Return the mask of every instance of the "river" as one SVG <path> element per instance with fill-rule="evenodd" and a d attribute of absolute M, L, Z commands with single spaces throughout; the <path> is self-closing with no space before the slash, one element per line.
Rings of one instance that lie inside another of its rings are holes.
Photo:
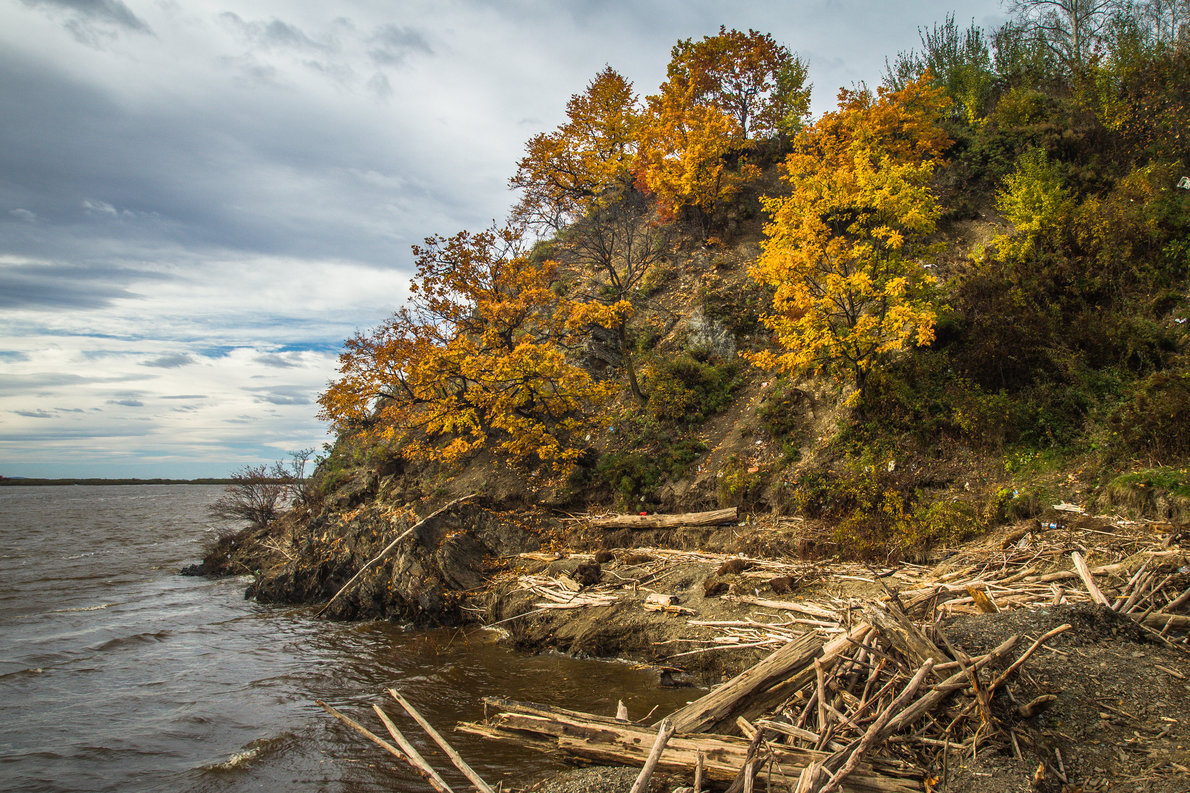
<path fill-rule="evenodd" d="M 223 490 L 215 485 L 0 487 L 0 787 L 7 791 L 345 791 L 426 791 L 426 783 L 329 717 L 313 701 L 320 698 L 380 731 L 370 704 L 382 704 L 441 771 L 449 764 L 384 695 L 385 686 L 399 688 L 491 784 L 525 782 L 561 767 L 545 756 L 449 731 L 457 720 L 481 718 L 483 695 L 495 695 L 612 714 L 622 698 L 633 718 L 674 709 L 698 693 L 657 687 L 656 673 L 625 664 L 515 654 L 496 643 L 491 631 L 416 631 L 388 623 L 335 623 L 313 618 L 313 609 L 268 607 L 243 599 L 244 579 L 210 580 L 178 576 L 178 568 L 199 558 L 202 542 L 215 528 L 205 509 Z M 443 774 L 464 789 L 461 775 Z"/>

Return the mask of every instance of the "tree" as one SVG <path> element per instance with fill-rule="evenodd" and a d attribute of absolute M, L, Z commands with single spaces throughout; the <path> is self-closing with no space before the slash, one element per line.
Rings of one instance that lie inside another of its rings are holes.
<path fill-rule="evenodd" d="M 1125 8 L 1124 0 L 1006 0 L 1010 12 L 1016 15 L 1024 32 L 1037 36 L 1076 81 L 1081 81 L 1087 74 L 1096 46 L 1102 43 L 1116 14 Z"/>
<path fill-rule="evenodd" d="M 208 507 L 208 511 L 215 519 L 247 521 L 253 529 L 266 529 L 279 515 L 291 493 L 292 473 L 280 460 L 271 465 L 262 464 L 244 467 L 231 476 L 232 483 L 226 486 L 223 495 Z"/>
<path fill-rule="evenodd" d="M 772 312 L 763 318 L 782 349 L 754 355 L 755 363 L 789 372 L 829 370 L 838 378 L 851 380 L 862 395 L 868 373 L 901 349 L 932 341 L 936 309 L 925 260 L 935 251 L 924 239 L 934 231 L 940 208 L 930 188 L 931 177 L 949 141 L 937 123 L 948 104 L 941 90 L 930 86 L 928 73 L 897 92 L 840 91 L 839 110 L 825 115 L 797 139 L 783 169 L 792 194 L 763 201 L 772 218 L 753 277 L 774 289 Z"/>
<path fill-rule="evenodd" d="M 567 105 L 567 121 L 551 133 L 536 135 L 525 145 L 526 152 L 509 184 L 524 191 L 522 199 L 513 214 L 530 225 L 557 230 L 609 195 L 613 197 L 632 181 L 631 168 L 636 156 L 640 119 L 639 103 L 631 83 L 607 66 L 588 85 L 584 92 L 572 96 Z"/>
<path fill-rule="evenodd" d="M 635 307 L 640 300 L 639 287 L 646 274 L 661 261 L 669 249 L 670 237 L 667 227 L 654 222 L 651 204 L 647 197 L 634 190 L 626 190 L 616 200 L 599 205 L 559 235 L 559 240 L 569 248 L 576 260 L 592 271 L 597 294 L 587 295 L 588 300 Z M 611 328 L 630 391 L 639 402 L 646 399 L 640 387 L 631 350 L 629 320 L 635 313 L 625 311 Z"/>
<path fill-rule="evenodd" d="M 994 77 L 991 53 L 982 30 L 973 23 L 965 31 L 958 28 L 953 14 L 949 14 L 942 25 L 935 24 L 932 29 L 918 28 L 923 51 L 898 54 L 895 64 L 886 64 L 885 86 L 892 90 L 900 90 L 929 71 L 933 76 L 933 84 L 941 87 L 952 101 L 951 113 L 970 124 L 983 114 L 984 108 L 990 97 Z"/>
<path fill-rule="evenodd" d="M 521 251 L 519 232 L 508 228 L 427 238 L 424 246 L 413 246 L 418 267 L 409 302 L 378 328 L 349 339 L 340 358 L 339 376 L 320 398 L 321 417 L 332 422 L 337 431 L 366 431 L 400 444 L 402 453 L 410 458 L 452 463 L 484 447 L 514 462 L 530 465 L 542 464 L 560 474 L 568 471 L 581 451 L 575 442 L 589 427 L 593 410 L 611 394 L 608 386 L 595 380 L 569 357 L 593 325 L 612 327 L 629 307 L 580 303 L 556 296 L 551 287 L 558 268 L 554 261 L 535 262 Z"/>
<path fill-rule="evenodd" d="M 744 182 L 759 176 L 759 170 L 743 156 L 751 137 L 775 135 L 779 130 L 796 131 L 808 112 L 809 98 L 805 64 L 768 36 L 751 30 L 746 34 L 721 27 L 719 34 L 696 42 L 687 38 L 673 46 L 666 79 L 657 95 L 647 97 L 647 114 L 642 128 L 637 169 L 637 185 L 654 194 L 664 213 L 671 215 L 687 205 L 709 216 L 717 206 L 735 196 Z"/>
<path fill-rule="evenodd" d="M 768 35 L 750 29 L 747 33 L 721 26 L 718 34 L 695 42 L 691 39 L 682 40 L 673 48 L 669 74 L 670 82 L 691 87 L 695 103 L 716 108 L 733 119 L 743 139 L 773 136 L 792 119 L 804 118 L 809 109 L 810 87 L 805 83 L 807 64 Z"/>

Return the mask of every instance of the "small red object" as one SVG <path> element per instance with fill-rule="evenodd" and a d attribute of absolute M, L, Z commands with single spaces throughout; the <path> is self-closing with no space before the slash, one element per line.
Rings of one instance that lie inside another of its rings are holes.
<path fill-rule="evenodd" d="M 647 516 L 647 511 L 642 511 L 638 514 L 641 516 Z"/>

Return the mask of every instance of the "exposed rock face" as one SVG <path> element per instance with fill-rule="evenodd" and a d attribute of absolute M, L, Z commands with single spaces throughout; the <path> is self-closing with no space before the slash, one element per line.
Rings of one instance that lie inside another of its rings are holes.
<path fill-rule="evenodd" d="M 721 359 L 726 360 L 730 359 L 736 353 L 736 344 L 735 339 L 731 332 L 723 322 L 709 317 L 700 309 L 691 314 L 686 320 L 687 327 L 688 343 L 692 349 L 702 349 Z"/>
<path fill-rule="evenodd" d="M 364 574 L 325 611 L 331 618 L 383 618 L 409 621 L 420 625 L 457 623 L 461 620 L 460 601 L 463 593 L 480 585 L 486 579 L 486 568 L 495 558 L 537 548 L 541 543 L 534 533 L 498 517 L 474 502 L 463 502 L 430 519 Z M 373 502 L 348 512 L 326 511 L 312 520 L 296 558 L 259 576 L 246 593 L 262 602 L 317 603 L 328 601 L 353 576 L 418 519 L 408 512 Z"/>

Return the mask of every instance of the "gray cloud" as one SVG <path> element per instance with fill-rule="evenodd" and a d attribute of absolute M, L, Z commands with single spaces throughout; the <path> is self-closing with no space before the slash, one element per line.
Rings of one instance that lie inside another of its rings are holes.
<path fill-rule="evenodd" d="M 375 29 L 367 41 L 370 46 L 368 53 L 374 62 L 381 66 L 395 67 L 403 65 L 410 54 L 415 53 L 431 55 L 433 51 L 421 33 L 412 27 L 401 27 L 391 24 L 386 24 Z"/>
<path fill-rule="evenodd" d="M 245 20 L 234 12 L 224 12 L 219 15 L 220 21 L 227 25 L 254 46 L 271 48 L 294 49 L 308 51 L 323 51 L 331 48 L 328 45 L 315 41 L 298 27 L 275 18 L 266 22 Z"/>
<path fill-rule="evenodd" d="M 160 274 L 108 265 L 90 265 L 24 263 L 6 265 L 0 272 L 0 308 L 52 308 L 95 309 L 109 306 L 114 299 L 135 297 L 135 293 L 127 287 L 139 281 L 162 278 Z"/>
<path fill-rule="evenodd" d="M 143 401 L 133 398 L 125 398 L 119 399 L 107 400 L 106 404 L 130 407 L 143 407 L 144 405 Z"/>
<path fill-rule="evenodd" d="M 254 359 L 256 363 L 273 368 L 295 368 L 301 364 L 294 360 L 292 356 L 288 356 L 279 354 L 265 354 L 258 356 Z"/>
<path fill-rule="evenodd" d="M 62 25 L 79 43 L 98 49 L 106 42 L 114 39 L 118 31 L 152 34 L 151 28 L 120 0 L 21 0 L 25 6 L 38 9 L 62 19 Z"/>
<path fill-rule="evenodd" d="M 13 411 L 18 415 L 33 418 L 46 419 L 53 418 L 53 414 L 47 411 L 40 409 L 36 410 L 19 410 Z"/>
<path fill-rule="evenodd" d="M 312 402 L 308 388 L 301 386 L 291 386 L 279 385 L 277 386 L 256 387 L 245 389 L 256 394 L 255 401 L 262 403 L 281 406 L 306 405 Z"/>
<path fill-rule="evenodd" d="M 149 26 L 138 17 L 120 0 L 21 0 L 27 7 L 51 8 L 71 12 L 79 17 L 139 32 L 151 32 Z"/>
<path fill-rule="evenodd" d="M 21 74 L 21 79 L 0 80 L 0 108 L 17 108 L 0 127 L 0 206 L 19 207 L 24 213 L 0 212 L 0 235 L 10 253 L 80 262 L 118 255 L 150 255 L 171 247 L 192 253 L 229 251 L 355 261 L 386 268 L 406 257 L 409 244 L 432 232 L 483 225 L 495 209 L 461 211 L 453 185 L 442 179 L 444 168 L 465 168 L 465 164 L 419 155 L 411 140 L 395 146 L 391 127 L 359 127 L 302 100 L 301 94 L 254 84 L 219 91 L 220 102 L 212 106 L 179 101 L 172 94 L 128 104 L 113 100 L 100 85 L 85 83 L 0 48 L 0 74 Z M 503 171 L 482 188 L 490 196 L 505 196 Z M 263 75 L 271 73 L 272 65 L 251 55 L 248 62 Z M 373 96 L 386 94 L 386 77 L 363 89 Z M 468 180 L 470 191 L 480 190 L 473 173 Z M 445 226 L 425 218 L 450 218 Z M 330 71 L 334 64 L 319 61 L 319 68 Z"/>
<path fill-rule="evenodd" d="M 108 384 L 123 383 L 143 379 L 126 376 L 86 376 L 65 372 L 50 372 L 38 374 L 26 375 L 7 374 L 0 378 L 0 395 L 37 395 L 59 390 L 69 391 L 79 386 L 90 384 Z"/>
<path fill-rule="evenodd" d="M 190 354 L 184 353 L 175 353 L 161 356 L 157 358 L 142 362 L 142 366 L 158 368 L 177 368 L 186 366 L 194 363 L 194 359 Z"/>
<path fill-rule="evenodd" d="M 37 222 L 38 218 L 34 212 L 21 208 L 18 208 L 10 210 L 9 214 L 21 221 L 28 223 L 33 223 Z"/>

